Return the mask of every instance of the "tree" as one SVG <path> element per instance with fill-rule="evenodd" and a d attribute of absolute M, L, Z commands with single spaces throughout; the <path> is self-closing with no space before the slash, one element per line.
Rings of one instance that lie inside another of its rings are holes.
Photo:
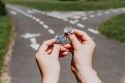
<path fill-rule="evenodd" d="M 6 11 L 5 4 L 0 0 L 0 15 L 4 16 L 5 14 L 6 16 Z"/>

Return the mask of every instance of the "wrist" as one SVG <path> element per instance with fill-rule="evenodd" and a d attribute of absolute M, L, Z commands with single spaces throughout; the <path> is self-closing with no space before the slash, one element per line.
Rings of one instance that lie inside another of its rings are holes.
<path fill-rule="evenodd" d="M 52 75 L 43 75 L 42 79 L 42 83 L 58 83 L 59 79 L 59 74 L 54 74 Z"/>
<path fill-rule="evenodd" d="M 92 83 L 94 81 L 93 78 L 97 76 L 97 74 L 94 69 L 89 67 L 90 68 L 85 68 L 78 70 L 77 69 L 76 75 L 78 79 L 80 82 L 81 83 Z M 93 80 L 93 81 L 92 81 L 92 80 Z M 91 82 L 90 82 L 90 81 L 91 81 Z"/>

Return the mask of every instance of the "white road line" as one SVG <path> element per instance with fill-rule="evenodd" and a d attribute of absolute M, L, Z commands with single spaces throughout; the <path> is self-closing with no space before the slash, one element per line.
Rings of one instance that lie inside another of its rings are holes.
<path fill-rule="evenodd" d="M 27 16 L 30 18 L 32 18 L 32 15 Z"/>
<path fill-rule="evenodd" d="M 85 25 L 78 23 L 77 22 L 77 26 L 81 28 L 85 28 Z"/>
<path fill-rule="evenodd" d="M 74 19 L 78 19 L 82 16 L 73 16 L 70 18 Z"/>
<path fill-rule="evenodd" d="M 125 11 L 125 8 L 122 8 L 119 10 L 124 11 Z"/>
<path fill-rule="evenodd" d="M 88 32 L 89 31 L 95 34 L 99 34 L 99 32 L 98 31 L 91 28 L 88 28 Z"/>
<path fill-rule="evenodd" d="M 83 17 L 82 20 L 87 20 L 89 18 L 87 17 Z"/>
<path fill-rule="evenodd" d="M 7 6 L 10 8 L 11 8 L 24 15 L 30 17 L 34 20 L 35 20 L 41 24 L 42 24 L 45 29 L 47 29 L 49 30 L 47 31 L 51 34 L 55 34 L 55 31 L 52 29 L 48 29 L 49 28 L 49 26 L 45 24 L 41 21 L 39 20 L 41 19 L 39 19 L 34 16 L 29 16 L 31 15 L 17 8 L 12 6 Z M 33 45 L 34 47 L 35 50 L 35 45 Z M 65 20 L 67 20 L 66 18 Z M 28 33 L 28 35 L 29 35 L 29 34 Z"/>
<path fill-rule="evenodd" d="M 50 28 L 49 27 L 48 25 L 44 24 L 43 23 L 43 27 L 46 29 Z"/>
<path fill-rule="evenodd" d="M 75 24 L 75 22 L 71 20 L 70 19 L 69 23 L 74 24 Z"/>
<path fill-rule="evenodd" d="M 13 15 L 14 15 L 18 14 L 14 11 L 11 11 L 9 12 Z"/>
<path fill-rule="evenodd" d="M 36 17 L 33 16 L 32 19 L 35 20 L 36 20 Z"/>
<path fill-rule="evenodd" d="M 37 18 L 36 21 L 39 22 L 40 22 L 40 19 Z"/>
<path fill-rule="evenodd" d="M 33 14 L 34 12 L 30 10 L 27 10 L 28 13 Z"/>
<path fill-rule="evenodd" d="M 42 25 L 45 23 L 42 21 L 39 22 L 41 26 Z"/>
<path fill-rule="evenodd" d="M 94 15 L 90 15 L 91 18 L 94 18 L 96 16 Z"/>
<path fill-rule="evenodd" d="M 80 20 L 74 20 L 75 23 L 76 21 L 76 23 Z"/>
<path fill-rule="evenodd" d="M 52 29 L 48 29 L 48 32 L 51 34 L 55 34 L 55 31 Z"/>
<path fill-rule="evenodd" d="M 120 11 L 117 9 L 113 9 L 110 11 L 117 13 Z"/>
<path fill-rule="evenodd" d="M 110 11 L 106 11 L 103 13 L 108 14 L 110 13 Z"/>
<path fill-rule="evenodd" d="M 97 16 L 99 16 L 103 15 L 103 13 L 97 13 Z"/>
<path fill-rule="evenodd" d="M 64 21 L 68 21 L 69 20 L 65 18 L 61 19 Z"/>

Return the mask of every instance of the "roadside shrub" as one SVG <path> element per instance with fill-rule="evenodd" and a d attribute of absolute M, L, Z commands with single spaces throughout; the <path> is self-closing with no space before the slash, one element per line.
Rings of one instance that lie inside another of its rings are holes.
<path fill-rule="evenodd" d="M 58 0 L 61 1 L 80 1 L 78 0 Z"/>
<path fill-rule="evenodd" d="M 0 14 L 1 16 L 5 16 L 6 14 L 5 4 L 0 0 Z"/>

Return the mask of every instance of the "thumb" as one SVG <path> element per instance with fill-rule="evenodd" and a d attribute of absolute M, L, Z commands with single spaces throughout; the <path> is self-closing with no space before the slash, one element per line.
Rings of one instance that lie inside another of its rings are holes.
<path fill-rule="evenodd" d="M 70 35 L 68 36 L 74 48 L 74 49 L 78 49 L 79 48 L 81 44 L 77 38 L 73 33 L 72 35 Z"/>
<path fill-rule="evenodd" d="M 61 48 L 61 45 L 59 44 L 54 44 L 53 51 L 52 50 L 52 55 L 57 58 L 59 57 L 59 53 Z"/>

